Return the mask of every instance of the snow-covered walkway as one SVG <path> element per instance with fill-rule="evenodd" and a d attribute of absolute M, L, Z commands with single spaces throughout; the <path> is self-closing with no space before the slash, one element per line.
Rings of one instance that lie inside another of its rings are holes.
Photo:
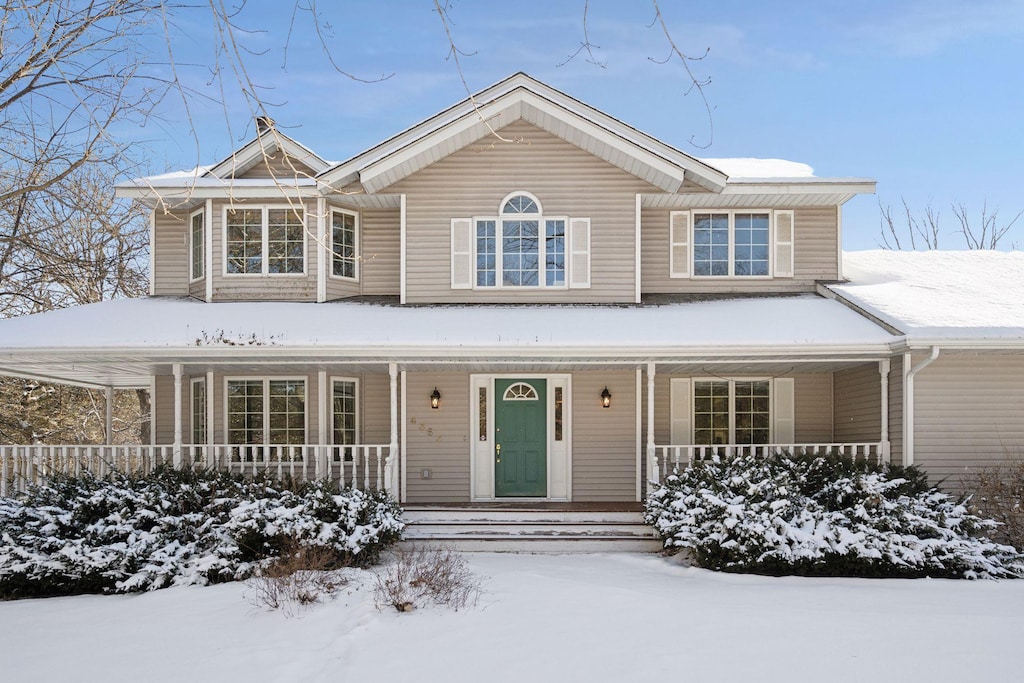
<path fill-rule="evenodd" d="M 1024 581 L 872 580 L 775 578 L 718 574 L 679 566 L 675 560 L 643 555 L 517 555 L 469 554 L 471 568 L 486 579 L 486 591 L 478 607 L 458 612 L 429 608 L 405 614 L 375 610 L 368 574 L 331 601 L 290 616 L 252 605 L 252 589 L 244 584 L 169 589 L 134 596 L 92 596 L 0 603 L 0 677 L 6 681 L 220 681 L 422 681 L 635 681 L 671 678 L 700 681 L 1019 681 L 1019 650 L 1024 634 Z"/>

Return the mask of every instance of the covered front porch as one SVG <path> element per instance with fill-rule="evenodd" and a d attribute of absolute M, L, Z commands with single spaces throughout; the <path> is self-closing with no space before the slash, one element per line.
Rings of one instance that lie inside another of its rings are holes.
<path fill-rule="evenodd" d="M 147 471 L 162 464 L 186 468 L 217 468 L 250 475 L 261 472 L 295 480 L 328 477 L 347 487 L 387 489 L 404 504 L 451 503 L 497 504 L 512 501 L 610 504 L 643 501 L 647 483 L 712 452 L 728 455 L 742 449 L 801 451 L 839 450 L 858 457 L 885 461 L 896 454 L 902 372 L 890 365 L 892 335 L 841 305 L 812 295 L 626 307 L 532 306 L 403 307 L 379 304 L 204 303 L 170 299 L 126 300 L 4 321 L 0 325 L 0 374 L 75 384 L 105 391 L 146 388 L 152 400 L 151 443 L 134 445 L 8 445 L 0 447 L 3 486 L 9 493 L 53 472 Z M 116 333 L 98 322 L 105 315 L 124 324 Z M 722 326 L 729 321 L 749 321 L 749 329 Z"/>

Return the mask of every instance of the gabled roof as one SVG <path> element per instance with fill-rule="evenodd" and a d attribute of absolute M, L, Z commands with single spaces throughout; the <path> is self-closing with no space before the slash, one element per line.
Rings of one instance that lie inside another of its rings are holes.
<path fill-rule="evenodd" d="M 905 334 L 910 346 L 941 345 L 971 347 L 1024 348 L 1024 252 L 976 251 L 907 251 L 873 250 L 857 252 L 844 252 L 843 269 L 849 282 L 827 286 L 838 297 Z"/>
<path fill-rule="evenodd" d="M 331 167 L 333 163 L 325 160 L 307 147 L 275 128 L 271 127 L 262 131 L 252 140 L 220 162 L 207 170 L 203 177 L 212 178 L 227 178 L 240 175 L 268 157 L 280 151 L 308 168 L 315 174 L 321 173 Z"/>
<path fill-rule="evenodd" d="M 608 115 L 522 73 L 517 73 L 368 150 L 332 168 L 318 177 L 325 183 L 337 188 L 359 180 L 367 192 L 375 192 L 521 118 L 668 192 L 678 191 L 686 178 L 712 191 L 721 191 L 727 180 L 726 174 Z"/>

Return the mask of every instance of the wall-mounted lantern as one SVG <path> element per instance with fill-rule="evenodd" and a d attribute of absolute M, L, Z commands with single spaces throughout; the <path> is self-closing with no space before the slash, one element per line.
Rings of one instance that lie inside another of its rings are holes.
<path fill-rule="evenodd" d="M 611 400 L 612 396 L 606 385 L 600 395 L 601 399 L 601 404 L 603 408 L 609 408 L 611 404 Z"/>
<path fill-rule="evenodd" d="M 438 409 L 440 405 L 441 399 L 441 394 L 436 386 L 430 396 L 430 405 L 432 409 Z"/>

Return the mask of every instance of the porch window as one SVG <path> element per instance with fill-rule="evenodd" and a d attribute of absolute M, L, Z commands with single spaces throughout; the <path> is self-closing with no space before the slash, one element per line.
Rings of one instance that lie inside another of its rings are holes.
<path fill-rule="evenodd" d="M 585 288 L 590 286 L 590 218 L 545 216 L 539 199 L 525 192 L 517 192 L 508 196 L 499 204 L 497 217 L 478 217 L 452 220 L 452 288 Z"/>
<path fill-rule="evenodd" d="M 201 210 L 194 213 L 190 216 L 190 226 L 189 230 L 190 242 L 190 277 L 193 281 L 205 277 L 205 245 L 204 212 Z"/>
<path fill-rule="evenodd" d="M 227 384 L 227 436 L 229 444 L 304 444 L 306 440 L 305 411 L 305 379 L 246 379 L 234 380 L 228 379 Z"/>
<path fill-rule="evenodd" d="M 357 443 L 357 384 L 355 379 L 335 379 L 333 383 L 333 445 L 351 445 Z"/>
<path fill-rule="evenodd" d="M 241 209 L 225 208 L 225 268 L 227 274 L 254 274 L 259 275 L 302 274 L 305 270 L 305 226 L 304 210 L 300 207 L 261 207 Z"/>
<path fill-rule="evenodd" d="M 358 217 L 355 213 L 335 208 L 331 213 L 331 250 L 332 276 L 353 279 L 357 279 L 357 252 L 358 248 L 357 239 L 357 229 Z"/>
<path fill-rule="evenodd" d="M 770 380 L 716 380 L 710 381 L 694 380 L 693 387 L 694 444 L 701 445 L 746 444 L 768 444 L 770 440 Z"/>
<path fill-rule="evenodd" d="M 191 443 L 195 445 L 202 445 L 207 443 L 207 387 L 205 378 L 199 378 L 191 380 L 191 404 L 192 410 L 191 433 Z"/>

